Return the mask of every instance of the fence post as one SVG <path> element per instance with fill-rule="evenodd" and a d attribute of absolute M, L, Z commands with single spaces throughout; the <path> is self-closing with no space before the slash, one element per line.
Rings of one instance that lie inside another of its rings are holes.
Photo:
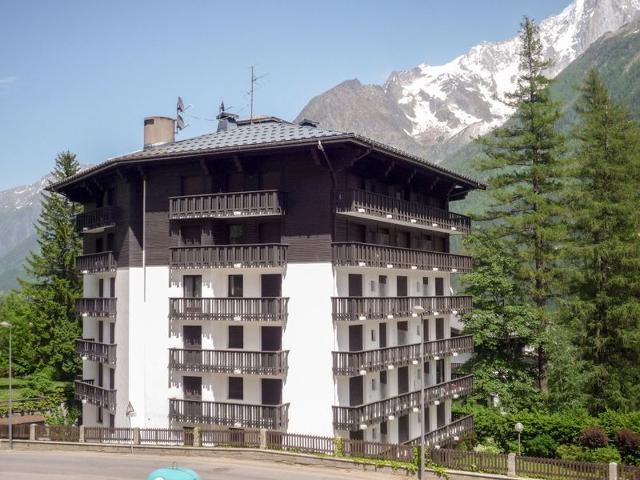
<path fill-rule="evenodd" d="M 193 446 L 196 447 L 200 447 L 202 446 L 201 435 L 201 428 L 199 427 L 194 427 L 193 432 Z"/>
<path fill-rule="evenodd" d="M 35 441 L 36 439 L 36 424 L 33 423 L 29 425 L 29 440 L 31 441 Z"/>
<path fill-rule="evenodd" d="M 133 444 L 138 445 L 140 445 L 141 442 L 140 429 L 139 427 L 134 427 L 133 430 L 132 434 Z"/>
<path fill-rule="evenodd" d="M 85 443 L 85 429 L 84 425 L 80 425 L 79 428 L 79 433 L 78 442 L 81 443 Z"/>
<path fill-rule="evenodd" d="M 267 429 L 261 428 L 260 431 L 260 444 L 259 448 L 262 449 L 267 449 Z"/>
<path fill-rule="evenodd" d="M 513 477 L 517 476 L 516 475 L 516 454 L 514 453 L 509 453 L 507 459 L 507 475 Z"/>
<path fill-rule="evenodd" d="M 610 462 L 609 465 L 608 480 L 617 480 L 618 478 L 618 467 L 617 463 L 613 462 Z"/>

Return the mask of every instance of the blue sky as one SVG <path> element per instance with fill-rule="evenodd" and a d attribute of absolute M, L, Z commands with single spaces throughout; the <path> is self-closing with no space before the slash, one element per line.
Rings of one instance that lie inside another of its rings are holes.
<path fill-rule="evenodd" d="M 142 120 L 145 115 L 173 115 L 177 94 L 193 105 L 185 119 L 192 125 L 178 137 L 183 138 L 211 131 L 215 123 L 200 118 L 214 118 L 221 99 L 242 116 L 248 114 L 249 65 L 256 65 L 258 74 L 265 74 L 256 92 L 256 111 L 292 120 L 310 98 L 347 79 L 358 78 L 364 83 L 382 83 L 393 70 L 409 69 L 420 63 L 443 64 L 479 42 L 507 39 L 515 35 L 523 13 L 540 20 L 561 11 L 571 0 L 410 0 L 378 1 L 352 0 L 292 1 L 276 0 L 102 1 L 0 1 L 0 190 L 35 181 L 51 169 L 56 152 L 67 148 L 77 153 L 82 163 L 93 163 L 142 147 Z"/>

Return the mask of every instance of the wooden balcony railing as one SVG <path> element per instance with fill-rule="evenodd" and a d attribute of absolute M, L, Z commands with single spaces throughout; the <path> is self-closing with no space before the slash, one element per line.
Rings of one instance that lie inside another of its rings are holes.
<path fill-rule="evenodd" d="M 169 316 L 171 320 L 255 321 L 262 322 L 287 322 L 288 298 L 284 297 L 277 297 L 233 298 L 169 298 Z"/>
<path fill-rule="evenodd" d="M 337 212 L 366 217 L 371 217 L 397 223 L 405 223 L 411 226 L 456 233 L 469 233 L 471 223 L 469 217 L 419 203 L 397 199 L 389 196 L 355 189 L 337 192 Z"/>
<path fill-rule="evenodd" d="M 239 351 L 217 350 L 181 349 L 169 349 L 169 368 L 176 371 L 189 372 L 207 372 L 241 374 L 274 375 L 285 375 L 288 368 L 288 351 Z"/>
<path fill-rule="evenodd" d="M 333 243 L 332 248 L 334 266 L 353 266 L 383 268 L 390 268 L 455 272 L 465 273 L 472 269 L 472 258 L 468 256 L 458 255 L 442 252 L 436 252 L 351 242 Z"/>
<path fill-rule="evenodd" d="M 116 365 L 116 352 L 117 344 L 98 343 L 91 339 L 76 339 L 75 344 L 75 349 L 77 354 L 90 360 L 112 365 Z"/>
<path fill-rule="evenodd" d="M 406 318 L 414 315 L 414 306 L 423 306 L 425 315 L 434 315 L 451 313 L 463 314 L 472 310 L 472 298 L 468 296 L 438 296 L 436 297 L 332 297 L 332 313 L 334 321 L 352 321 L 374 319 Z"/>
<path fill-rule="evenodd" d="M 425 448 L 431 448 L 448 443 L 452 441 L 456 441 L 462 438 L 467 434 L 473 431 L 474 424 L 473 419 L 473 415 L 468 415 L 457 419 L 444 426 L 431 431 L 425 434 Z M 420 444 L 420 437 L 418 437 L 405 443 L 416 445 Z"/>
<path fill-rule="evenodd" d="M 93 380 L 75 380 L 75 398 L 83 402 L 85 402 L 108 409 L 113 412 L 116 408 L 116 391 L 95 385 Z"/>
<path fill-rule="evenodd" d="M 273 190 L 265 190 L 263 191 L 253 191 L 170 197 L 169 202 L 169 219 L 219 218 L 232 217 L 246 217 L 284 215 L 283 193 Z"/>
<path fill-rule="evenodd" d="M 170 399 L 169 416 L 171 420 L 182 423 L 208 424 L 244 428 L 263 428 L 275 430 L 286 430 L 288 423 L 288 410 L 289 404 L 273 405 L 264 405 L 192 400 Z"/>
<path fill-rule="evenodd" d="M 401 416 L 420 408 L 420 390 L 383 400 L 359 406 L 349 407 L 333 406 L 333 419 L 334 427 L 339 430 L 357 430 L 362 425 L 368 425 L 386 420 L 391 416 Z M 456 398 L 467 394 L 473 391 L 473 375 L 463 377 L 424 388 L 426 405 L 431 403 L 449 398 Z"/>
<path fill-rule="evenodd" d="M 76 306 L 79 314 L 83 316 L 100 317 L 116 317 L 116 306 L 117 298 L 82 298 L 77 300 Z"/>
<path fill-rule="evenodd" d="M 76 231 L 83 233 L 89 233 L 115 226 L 118 220 L 119 214 L 119 208 L 114 206 L 106 206 L 76 215 Z"/>
<path fill-rule="evenodd" d="M 391 366 L 400 367 L 419 361 L 420 357 L 420 343 L 407 345 L 390 347 L 380 349 L 355 352 L 332 352 L 333 358 L 333 370 L 335 375 L 357 375 L 363 372 L 370 372 L 384 370 Z M 467 335 L 438 340 L 424 342 L 424 355 L 426 360 L 431 360 L 437 357 L 449 356 L 467 352 L 473 352 L 473 339 L 472 335 Z"/>
<path fill-rule="evenodd" d="M 287 245 L 281 244 L 252 244 L 250 245 L 226 245 L 206 246 L 176 247 L 170 248 L 170 267 L 175 268 L 246 268 L 281 267 L 285 265 L 286 259 Z"/>
<path fill-rule="evenodd" d="M 76 271 L 80 274 L 107 272 L 115 271 L 117 266 L 114 253 L 109 251 L 99 253 L 84 255 L 76 257 Z"/>

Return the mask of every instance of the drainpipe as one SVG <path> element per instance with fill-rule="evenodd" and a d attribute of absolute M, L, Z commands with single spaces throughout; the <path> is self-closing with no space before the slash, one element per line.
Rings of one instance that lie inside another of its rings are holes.
<path fill-rule="evenodd" d="M 142 217 L 142 257 L 143 279 L 143 301 L 146 302 L 146 288 L 147 284 L 146 279 L 146 199 L 147 179 L 146 175 L 143 175 L 143 189 L 142 210 L 143 208 Z"/>
<path fill-rule="evenodd" d="M 336 198 L 337 178 L 337 174 L 320 140 L 318 140 L 317 148 L 322 154 L 326 162 L 329 169 L 332 182 L 331 197 L 330 197 L 332 216 L 332 242 L 335 241 L 335 233 L 336 225 L 335 227 L 336 213 Z"/>

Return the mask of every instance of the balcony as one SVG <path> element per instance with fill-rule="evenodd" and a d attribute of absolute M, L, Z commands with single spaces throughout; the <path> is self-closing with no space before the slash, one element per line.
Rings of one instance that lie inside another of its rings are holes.
<path fill-rule="evenodd" d="M 420 343 L 372 350 L 353 352 L 332 352 L 333 358 L 333 371 L 335 375 L 361 375 L 365 372 L 371 372 L 385 370 L 391 366 L 395 368 L 420 362 Z M 473 339 L 472 335 L 467 335 L 438 340 L 424 342 L 424 352 L 425 360 L 432 360 L 438 357 L 451 356 L 456 356 L 461 353 L 473 352 Z"/>
<path fill-rule="evenodd" d="M 199 195 L 170 197 L 169 202 L 169 219 L 225 218 L 276 216 L 284 214 L 283 193 L 273 190 L 266 190 L 262 191 L 254 191 Z"/>
<path fill-rule="evenodd" d="M 116 390 L 107 389 L 94 384 L 94 380 L 89 380 L 83 379 L 75 381 L 75 397 L 77 400 L 104 408 L 114 412 L 116 408 Z"/>
<path fill-rule="evenodd" d="M 116 352 L 117 344 L 109 344 L 96 342 L 92 339 L 76 339 L 75 346 L 76 353 L 83 357 L 85 357 L 89 360 L 112 365 L 116 365 Z"/>
<path fill-rule="evenodd" d="M 378 245 L 352 242 L 332 243 L 333 260 L 334 266 L 349 266 L 404 269 L 455 272 L 465 273 L 472 269 L 472 257 L 441 252 L 426 251 Z"/>
<path fill-rule="evenodd" d="M 113 252 L 107 251 L 109 252 L 104 252 L 93 254 L 84 255 L 76 257 L 76 265 L 75 267 L 78 274 L 83 274 L 107 272 L 112 272 L 116 271 L 116 261 Z"/>
<path fill-rule="evenodd" d="M 337 213 L 377 221 L 381 221 L 434 231 L 457 234 L 469 233 L 471 222 L 469 217 L 419 203 L 402 200 L 380 194 L 359 190 L 345 190 L 337 193 Z"/>
<path fill-rule="evenodd" d="M 276 430 L 286 430 L 288 422 L 288 410 L 289 404 L 273 405 L 263 405 L 193 400 L 170 399 L 169 418 L 173 421 L 183 423 L 219 425 L 240 428 L 262 428 Z"/>
<path fill-rule="evenodd" d="M 453 441 L 457 441 L 473 431 L 474 424 L 473 419 L 473 415 L 468 415 L 454 420 L 448 424 L 425 434 L 425 448 L 431 448 L 443 445 Z M 406 443 L 409 444 L 418 445 L 420 442 L 420 436 Z"/>
<path fill-rule="evenodd" d="M 253 298 L 244 297 L 240 298 L 169 298 L 169 320 L 214 321 L 238 321 L 261 322 L 286 322 L 287 314 L 288 298 L 282 297 L 257 297 Z"/>
<path fill-rule="evenodd" d="M 415 316 L 414 306 L 423 306 L 425 315 L 456 314 L 462 314 L 472 311 L 472 298 L 468 296 L 438 296 L 436 297 L 332 297 L 332 315 L 334 321 L 352 321 L 378 319 L 406 318 Z"/>
<path fill-rule="evenodd" d="M 287 245 L 279 244 L 254 244 L 250 245 L 227 245 L 205 246 L 176 247 L 170 248 L 170 268 L 252 268 L 283 267 L 286 262 Z"/>
<path fill-rule="evenodd" d="M 106 206 L 76 215 L 76 230 L 81 233 L 99 233 L 115 226 L 118 220 L 119 214 L 119 208 L 114 206 Z"/>
<path fill-rule="evenodd" d="M 268 375 L 278 376 L 286 374 L 288 367 L 288 351 L 239 351 L 217 350 L 181 349 L 169 349 L 169 368 L 175 371 L 188 372 L 205 372 L 239 374 Z"/>
<path fill-rule="evenodd" d="M 79 314 L 83 316 L 98 317 L 110 317 L 115 318 L 116 314 L 116 306 L 117 298 L 82 298 L 77 300 L 76 307 Z"/>
<path fill-rule="evenodd" d="M 333 419 L 334 427 L 338 430 L 359 430 L 364 425 L 369 425 L 407 414 L 413 411 L 420 411 L 420 391 L 416 391 L 391 398 L 359 406 L 349 407 L 333 406 Z M 425 404 L 429 404 L 449 398 L 456 398 L 473 392 L 473 375 L 463 377 L 431 386 L 425 388 Z"/>

